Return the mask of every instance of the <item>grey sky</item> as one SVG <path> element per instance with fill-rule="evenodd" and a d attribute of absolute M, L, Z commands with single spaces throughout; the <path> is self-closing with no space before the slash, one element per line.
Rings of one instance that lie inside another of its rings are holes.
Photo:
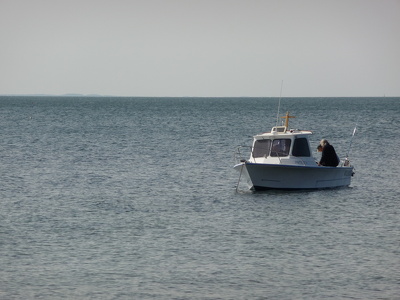
<path fill-rule="evenodd" d="M 278 0 L 274 1 L 234 0 L 145 0 L 141 1 L 101 0 L 0 0 L 0 94 L 58 94 L 75 93 L 132 96 L 279 96 L 281 81 L 284 81 L 283 96 L 400 96 L 400 0 Z"/>

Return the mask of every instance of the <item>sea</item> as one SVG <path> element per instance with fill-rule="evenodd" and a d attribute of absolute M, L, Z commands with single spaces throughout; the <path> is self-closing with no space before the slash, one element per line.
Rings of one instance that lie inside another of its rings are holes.
<path fill-rule="evenodd" d="M 278 106 L 279 98 L 199 98 L 0 96 L 0 299 L 290 299 L 400 299 L 400 209 L 399 196 L 400 98 L 385 97 L 365 98 L 282 98 Z M 251 144 L 253 135 L 271 130 L 287 111 L 296 118 L 290 119 L 290 128 L 312 130 L 311 144 L 314 157 L 319 140 L 325 138 L 334 146 L 340 157 L 348 156 L 355 170 L 350 187 L 309 191 L 275 191 L 254 192 L 248 189 L 234 169 L 236 147 Z"/>

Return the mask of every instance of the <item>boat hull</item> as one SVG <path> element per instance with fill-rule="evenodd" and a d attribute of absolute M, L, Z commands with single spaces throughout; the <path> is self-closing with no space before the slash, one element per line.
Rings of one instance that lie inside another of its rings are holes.
<path fill-rule="evenodd" d="M 353 167 L 334 167 L 312 166 L 283 165 L 273 164 L 265 164 L 244 162 L 235 166 L 235 169 L 241 172 L 241 176 L 247 180 L 249 187 L 255 190 L 278 189 L 317 189 L 341 187 L 350 185 L 353 172 Z"/>

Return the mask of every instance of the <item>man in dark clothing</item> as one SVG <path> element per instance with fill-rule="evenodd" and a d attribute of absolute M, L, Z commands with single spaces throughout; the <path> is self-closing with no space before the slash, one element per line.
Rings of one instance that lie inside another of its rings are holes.
<path fill-rule="evenodd" d="M 323 148 L 322 149 L 322 153 L 319 165 L 326 166 L 336 167 L 339 163 L 339 160 L 335 150 L 333 146 L 329 144 L 329 143 L 326 139 L 322 139 L 324 140 L 321 140 L 320 144 Z"/>

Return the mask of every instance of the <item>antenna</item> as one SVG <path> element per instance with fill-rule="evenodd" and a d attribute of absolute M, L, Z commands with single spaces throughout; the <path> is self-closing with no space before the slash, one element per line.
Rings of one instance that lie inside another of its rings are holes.
<path fill-rule="evenodd" d="M 283 81 L 282 79 L 280 93 L 278 104 L 278 110 L 277 115 L 276 126 L 278 126 L 278 123 L 280 111 L 280 107 L 282 92 L 283 85 Z"/>

